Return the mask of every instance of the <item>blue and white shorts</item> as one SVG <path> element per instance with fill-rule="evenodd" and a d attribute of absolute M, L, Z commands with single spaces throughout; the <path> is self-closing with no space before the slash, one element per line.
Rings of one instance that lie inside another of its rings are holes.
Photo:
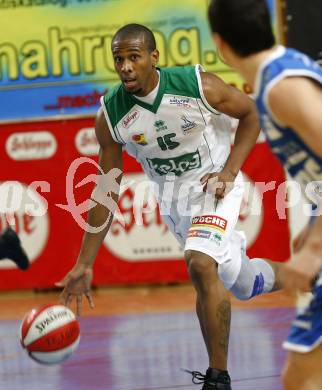
<path fill-rule="evenodd" d="M 306 353 L 311 351 L 317 347 L 322 343 L 322 270 L 312 292 L 313 294 L 309 303 L 304 307 L 299 309 L 297 316 L 293 322 L 287 340 L 283 343 L 283 347 L 287 350 L 302 353 Z"/>

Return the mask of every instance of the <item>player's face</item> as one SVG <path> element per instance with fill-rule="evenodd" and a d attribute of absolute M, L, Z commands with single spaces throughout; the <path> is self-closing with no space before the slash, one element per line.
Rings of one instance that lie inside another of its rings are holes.
<path fill-rule="evenodd" d="M 141 38 L 134 38 L 132 39 L 115 40 L 112 45 L 112 50 L 115 69 L 119 76 L 127 92 L 143 96 L 150 92 L 153 72 L 158 60 L 158 51 L 156 50 L 150 52 Z"/>

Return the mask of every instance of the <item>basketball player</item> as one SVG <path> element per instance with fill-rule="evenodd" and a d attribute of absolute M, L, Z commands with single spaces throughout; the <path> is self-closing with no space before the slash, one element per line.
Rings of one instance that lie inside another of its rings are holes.
<path fill-rule="evenodd" d="M 243 194 L 243 182 L 240 169 L 257 139 L 260 130 L 254 103 L 246 95 L 227 85 L 214 75 L 204 72 L 200 65 L 162 69 L 156 68 L 159 55 L 152 32 L 144 26 L 133 24 L 123 27 L 113 36 L 112 51 L 116 70 L 122 83 L 101 99 L 102 106 L 97 115 L 96 124 L 96 133 L 100 148 L 99 163 L 105 174 L 116 168 L 122 171 L 122 147 L 139 161 L 148 177 L 158 185 L 157 197 L 165 222 L 184 248 L 184 255 L 191 278 L 197 293 L 197 313 L 209 357 L 209 367 L 205 376 L 193 371 L 193 380 L 201 379 L 204 390 L 218 389 L 231 390 L 230 377 L 227 370 L 227 357 L 231 311 L 228 289 L 241 299 L 247 299 L 279 287 L 273 270 L 274 266 L 260 259 L 249 260 L 246 256 L 244 237 L 235 231 Z M 75 296 L 79 312 L 83 293 L 92 307 L 93 303 L 90 293 L 93 263 L 99 248 L 108 230 L 109 226 L 98 234 L 85 233 L 79 256 L 74 267 L 58 285 L 64 287 L 62 302 L 68 305 Z M 110 211 L 99 203 L 89 214 L 90 226 L 100 226 L 108 219 Z M 239 120 L 233 151 L 230 154 L 231 116 Z M 167 191 L 169 181 L 175 186 L 171 196 Z"/>
<path fill-rule="evenodd" d="M 320 271 L 322 267 L 322 220 L 319 210 L 322 179 L 322 69 L 303 53 L 280 46 L 275 46 L 268 7 L 265 0 L 212 0 L 209 9 L 209 19 L 215 42 L 222 57 L 229 65 L 236 69 L 253 88 L 262 126 L 273 151 L 294 179 L 300 183 L 303 190 L 313 202 L 312 214 L 318 215 L 310 227 L 310 233 L 306 235 L 306 240 L 294 255 L 291 262 L 283 269 L 285 287 L 306 291 L 314 278 L 315 282 L 313 290 L 314 297 L 308 307 L 300 311 L 292 326 L 289 337 L 284 346 L 290 351 L 283 374 L 284 389 L 318 390 L 322 388 L 322 275 Z"/>
<path fill-rule="evenodd" d="M 29 267 L 29 260 L 27 255 L 21 245 L 20 239 L 14 230 L 8 227 L 0 236 L 0 260 L 9 259 L 13 261 L 21 270 L 27 270 Z"/>

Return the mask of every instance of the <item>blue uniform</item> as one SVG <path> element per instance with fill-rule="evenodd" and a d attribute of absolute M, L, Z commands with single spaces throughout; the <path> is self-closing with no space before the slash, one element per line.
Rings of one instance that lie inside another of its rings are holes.
<path fill-rule="evenodd" d="M 271 148 L 293 179 L 300 183 L 303 191 L 313 204 L 319 198 L 313 194 L 315 190 L 320 193 L 322 186 L 322 159 L 307 146 L 292 128 L 284 127 L 272 114 L 268 105 L 268 95 L 273 86 L 284 78 L 297 76 L 310 78 L 322 86 L 322 68 L 307 56 L 295 50 L 279 46 L 275 51 L 261 66 L 256 77 L 255 88 L 255 96 L 257 108 L 260 114 L 261 124 Z M 313 297 L 306 307 L 299 309 L 298 314 L 292 325 L 288 339 L 284 344 L 285 348 L 299 352 L 306 352 L 310 351 L 322 342 L 322 271 L 313 289 Z M 311 187 L 307 190 L 309 182 Z"/>

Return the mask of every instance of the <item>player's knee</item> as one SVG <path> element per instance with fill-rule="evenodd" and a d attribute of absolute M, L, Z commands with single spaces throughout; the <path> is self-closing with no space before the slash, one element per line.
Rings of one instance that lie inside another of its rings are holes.
<path fill-rule="evenodd" d="M 236 284 L 233 286 L 232 286 L 230 290 L 237 299 L 244 301 L 249 300 L 252 296 L 249 286 Z"/>
<path fill-rule="evenodd" d="M 248 260 L 243 261 L 241 267 L 239 274 L 234 284 L 229 290 L 240 300 L 248 300 L 255 296 L 272 291 L 273 291 L 275 282 L 275 277 L 274 272 L 271 266 L 265 261 L 261 259 L 254 259 L 250 261 Z"/>
<path fill-rule="evenodd" d="M 188 267 L 190 275 L 191 275 L 198 278 L 202 278 L 207 275 L 210 271 L 214 269 L 214 264 L 212 264 L 206 259 L 196 257 L 192 257 L 189 262 Z"/>
<path fill-rule="evenodd" d="M 237 299 L 245 301 L 263 293 L 265 289 L 265 280 L 263 274 L 259 272 L 257 275 L 255 272 L 250 272 L 247 274 L 240 274 L 237 280 L 230 290 L 234 295 Z"/>
<path fill-rule="evenodd" d="M 254 282 L 256 279 L 256 275 L 255 271 L 253 267 L 247 267 L 247 270 L 245 267 L 244 271 L 241 270 L 235 282 L 231 288 L 229 289 L 237 299 L 244 301 L 249 300 L 254 294 L 253 295 L 254 286 Z"/>
<path fill-rule="evenodd" d="M 201 285 L 205 285 L 213 283 L 213 278 L 209 278 L 209 275 L 216 277 L 217 273 L 215 265 L 213 261 L 207 256 L 194 251 L 186 251 L 185 256 L 189 273 L 193 281 L 197 282 Z"/>

